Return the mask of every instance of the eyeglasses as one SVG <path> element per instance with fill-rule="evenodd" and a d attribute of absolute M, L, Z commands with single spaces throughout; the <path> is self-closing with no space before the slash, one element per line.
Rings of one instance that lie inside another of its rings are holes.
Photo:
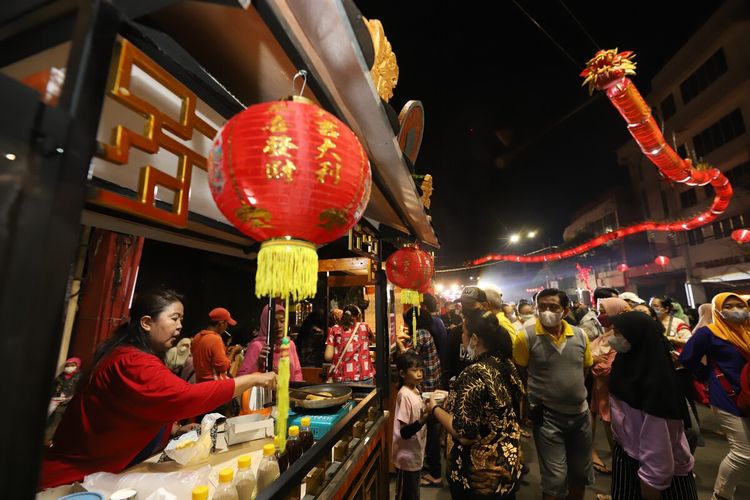
<path fill-rule="evenodd" d="M 537 310 L 541 312 L 545 311 L 558 312 L 562 311 L 564 309 L 561 305 L 553 303 L 538 303 L 537 306 Z"/>

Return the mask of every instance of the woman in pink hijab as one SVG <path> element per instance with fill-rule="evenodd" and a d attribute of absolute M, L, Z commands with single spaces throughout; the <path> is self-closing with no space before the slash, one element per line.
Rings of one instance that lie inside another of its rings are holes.
<path fill-rule="evenodd" d="M 261 314 L 259 334 L 249 343 L 242 364 L 237 372 L 237 376 L 260 371 L 266 371 L 266 359 L 270 350 L 267 341 L 269 325 L 269 308 L 266 304 Z M 280 354 L 280 343 L 284 333 L 284 321 L 286 313 L 283 306 L 276 304 L 275 309 L 274 324 L 275 328 L 270 340 L 274 343 L 273 356 L 273 369 L 277 373 Z M 294 342 L 290 339 L 289 349 L 290 367 L 290 381 L 303 381 L 301 366 Z"/>
<path fill-rule="evenodd" d="M 608 318 L 631 310 L 630 306 L 625 300 L 616 298 L 599 299 L 599 314 L 598 319 L 603 329 L 603 334 L 592 341 L 590 348 L 594 361 L 592 368 L 592 373 L 594 381 L 592 398 L 590 407 L 592 422 L 592 436 L 595 435 L 597 414 L 602 421 L 611 451 L 613 444 L 610 422 L 609 391 L 609 375 L 616 352 L 609 344 L 609 340 L 613 335 L 613 327 Z M 607 474 L 611 473 L 598 454 L 595 448 L 592 448 L 592 459 L 594 469 L 601 473 Z"/>

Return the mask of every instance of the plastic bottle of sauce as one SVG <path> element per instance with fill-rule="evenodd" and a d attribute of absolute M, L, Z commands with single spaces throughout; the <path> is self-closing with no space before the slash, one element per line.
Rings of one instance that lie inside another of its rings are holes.
<path fill-rule="evenodd" d="M 208 500 L 209 490 L 208 486 L 203 485 L 195 487 L 192 491 L 192 500 Z"/>
<path fill-rule="evenodd" d="M 279 468 L 281 474 L 287 469 L 289 464 L 288 451 L 286 450 L 283 452 L 280 451 L 280 440 L 278 436 L 274 436 L 274 440 L 275 454 Z"/>
<path fill-rule="evenodd" d="M 314 443 L 314 436 L 312 431 L 310 427 L 311 422 L 310 417 L 302 417 L 301 420 L 301 428 L 299 434 L 299 436 L 302 446 L 303 453 L 307 451 L 311 448 Z"/>
<path fill-rule="evenodd" d="M 234 485 L 238 493 L 239 500 L 252 500 L 256 494 L 256 486 L 257 484 L 256 477 L 251 467 L 251 457 L 248 455 L 243 455 L 238 458 L 237 466 L 238 466 L 237 474 L 234 481 Z"/>
<path fill-rule="evenodd" d="M 299 436 L 299 426 L 290 426 L 288 430 L 289 435 L 286 444 L 286 451 L 288 455 L 289 459 L 289 464 L 291 465 L 301 456 L 303 451 L 301 442 Z"/>
<path fill-rule="evenodd" d="M 257 481 L 257 494 L 259 494 L 278 478 L 280 475 L 279 465 L 275 457 L 276 447 L 272 444 L 266 444 L 263 448 L 263 457 L 259 466 Z"/>
<path fill-rule="evenodd" d="M 224 468 L 219 473 L 219 484 L 214 493 L 213 500 L 239 500 L 238 494 L 236 489 L 232 482 L 234 473 L 233 469 L 229 468 Z"/>

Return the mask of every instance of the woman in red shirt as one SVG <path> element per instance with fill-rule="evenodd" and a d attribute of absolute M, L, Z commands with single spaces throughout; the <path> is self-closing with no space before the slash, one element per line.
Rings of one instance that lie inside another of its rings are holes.
<path fill-rule="evenodd" d="M 41 487 L 46 488 L 82 480 L 85 475 L 100 471 L 119 473 L 130 465 L 162 448 L 168 440 L 176 421 L 208 412 L 238 396 L 252 386 L 275 388 L 276 375 L 272 373 L 247 375 L 233 379 L 219 380 L 192 385 L 172 373 L 163 361 L 166 351 L 176 344 L 181 330 L 184 310 L 181 296 L 172 291 L 165 290 L 139 294 L 133 303 L 130 322 L 121 326 L 112 338 L 97 350 L 91 375 L 82 380 L 81 387 L 65 414 L 42 464 Z"/>
<path fill-rule="evenodd" d="M 341 324 L 330 327 L 324 358 L 327 362 L 331 362 L 331 370 L 329 374 L 329 382 L 344 383 L 371 383 L 375 373 L 374 367 L 370 356 L 369 345 L 372 334 L 370 327 L 366 323 L 361 322 L 362 314 L 358 307 L 354 305 L 349 305 L 344 308 Z"/>

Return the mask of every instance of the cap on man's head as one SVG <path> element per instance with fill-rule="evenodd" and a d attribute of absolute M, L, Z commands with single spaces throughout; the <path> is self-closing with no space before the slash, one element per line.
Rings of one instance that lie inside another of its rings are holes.
<path fill-rule="evenodd" d="M 209 318 L 214 321 L 227 321 L 229 325 L 234 326 L 238 323 L 231 317 L 230 313 L 226 308 L 219 307 L 212 310 L 209 314 Z"/>
<path fill-rule="evenodd" d="M 463 289 L 460 297 L 453 302 L 459 303 L 466 302 L 487 302 L 487 297 L 484 291 L 477 287 L 472 286 L 468 286 Z"/>
<path fill-rule="evenodd" d="M 645 304 L 645 301 L 635 294 L 636 293 L 630 292 L 625 292 L 621 294 L 620 293 L 619 298 L 624 300 L 627 301 L 633 302 L 637 304 Z"/>

